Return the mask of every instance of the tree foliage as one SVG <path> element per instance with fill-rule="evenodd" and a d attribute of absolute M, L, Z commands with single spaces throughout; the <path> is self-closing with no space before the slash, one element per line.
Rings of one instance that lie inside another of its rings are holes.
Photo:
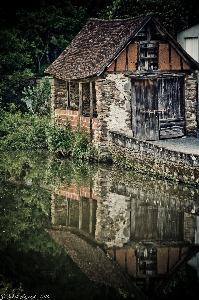
<path fill-rule="evenodd" d="M 49 77 L 45 77 L 41 79 L 40 83 L 35 86 L 31 86 L 25 87 L 24 88 L 22 92 L 23 95 L 22 100 L 27 105 L 29 113 L 34 114 L 38 114 L 36 115 L 42 116 L 47 115 L 45 116 L 50 116 L 51 108 L 51 90 L 50 79 Z"/>
<path fill-rule="evenodd" d="M 25 69 L 29 67 L 32 62 L 31 55 L 29 51 L 28 52 L 27 42 L 24 37 L 22 37 L 19 31 L 20 30 L 12 29 L 14 30 L 2 29 L 4 30 L 0 30 L 0 62 L 1 60 L 0 69 L 0 75 L 9 75 L 13 74 L 13 70 L 15 72 L 19 71 L 22 73 Z"/>
<path fill-rule="evenodd" d="M 109 19 L 120 18 L 125 18 L 137 16 L 143 14 L 154 13 L 155 16 L 163 25 L 169 32 L 170 34 L 174 35 L 186 25 L 188 24 L 188 12 L 187 8 L 184 4 L 184 0 L 166 1 L 168 0 L 114 0 L 111 6 L 108 7 L 106 11 L 103 12 L 101 16 Z"/>
<path fill-rule="evenodd" d="M 55 3 L 44 0 L 41 1 L 37 0 L 31 3 L 20 1 L 9 6 L 2 7 L 0 10 L 0 23 L 3 31 L 0 35 L 1 45 L 0 58 L 4 66 L 3 75 L 7 71 L 11 73 L 9 67 L 16 69 L 21 70 L 31 63 L 32 70 L 35 72 L 42 72 L 47 65 L 56 59 L 91 16 L 111 19 L 131 17 L 142 14 L 153 12 L 159 20 L 168 30 L 171 34 L 175 34 L 185 26 L 189 25 L 198 19 L 199 15 L 199 5 L 198 0 L 191 0 L 188 2 L 185 0 L 173 0 L 169 1 L 165 0 L 88 0 L 84 2 L 77 0 L 59 0 Z"/>
<path fill-rule="evenodd" d="M 63 1 L 58 1 L 55 5 L 49 4 L 43 0 L 38 8 L 30 11 L 31 10 L 26 9 L 17 12 L 18 22 L 18 28 L 23 31 L 23 35 L 26 40 L 30 41 L 29 46 L 29 50 L 31 53 L 35 66 L 35 71 L 40 73 L 41 66 L 42 64 L 47 65 L 54 61 L 57 57 L 68 45 L 74 36 L 81 28 L 84 24 L 86 17 L 85 9 L 81 7 L 77 7 L 73 5 L 70 1 L 66 0 L 61 0 Z"/>
<path fill-rule="evenodd" d="M 81 28 L 84 24 L 86 17 L 85 9 L 74 6 L 69 0 L 59 0 L 54 5 L 47 2 L 49 1 L 34 1 L 31 5 L 21 2 L 11 4 L 11 7 L 6 5 L 0 8 L 0 23 L 1 27 L 0 34 L 0 99 L 4 107 L 6 103 L 14 103 L 23 108 L 20 99 L 22 95 L 23 87 L 29 83 L 26 81 L 34 75 L 43 75 L 43 71 L 47 65 L 54 61 L 70 42 L 74 36 Z"/>
<path fill-rule="evenodd" d="M 46 133 L 46 128 L 48 121 L 49 123 L 48 117 L 40 117 L 36 115 L 31 115 L 27 113 L 22 113 L 21 111 L 17 111 L 14 105 L 11 105 L 10 110 L 6 111 L 0 108 L 0 150 L 6 151 L 7 150 L 35 149 L 47 148 Z"/>
<path fill-rule="evenodd" d="M 33 74 L 31 70 L 32 66 L 32 58 L 27 46 L 27 42 L 18 29 L 1 29 L 0 32 L 0 100 L 4 107 L 6 103 L 14 102 L 16 104 L 20 103 L 21 92 L 24 85 L 26 85 L 27 81 Z"/>

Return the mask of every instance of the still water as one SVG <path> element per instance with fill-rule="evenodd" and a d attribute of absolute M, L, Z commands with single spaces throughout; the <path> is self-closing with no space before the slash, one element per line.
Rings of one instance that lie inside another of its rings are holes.
<path fill-rule="evenodd" d="M 51 156 L 46 152 L 12 152 L 10 153 L 0 153 L 0 299 L 87 299 L 175 299 L 180 296 L 189 299 L 198 299 L 199 289 L 199 188 L 162 180 L 133 172 L 121 170 L 109 165 L 90 165 L 83 163 L 57 159 Z"/>

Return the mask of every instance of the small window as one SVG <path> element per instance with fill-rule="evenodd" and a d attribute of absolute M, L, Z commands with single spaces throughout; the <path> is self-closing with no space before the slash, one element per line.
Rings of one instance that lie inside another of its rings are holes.
<path fill-rule="evenodd" d="M 139 65 L 138 69 L 141 70 L 147 70 L 145 71 L 152 70 L 157 70 L 158 68 L 158 44 L 156 43 L 140 43 L 139 61 Z"/>

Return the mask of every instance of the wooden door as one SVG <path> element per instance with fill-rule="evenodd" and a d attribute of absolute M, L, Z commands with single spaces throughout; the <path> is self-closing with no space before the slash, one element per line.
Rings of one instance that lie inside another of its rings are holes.
<path fill-rule="evenodd" d="M 132 80 L 132 130 L 135 138 L 146 140 L 157 140 L 167 138 L 179 137 L 184 135 L 184 124 L 183 101 L 183 77 L 153 78 L 137 78 Z"/>
<path fill-rule="evenodd" d="M 159 139 L 159 123 L 158 118 L 159 118 L 157 110 L 158 110 L 158 103 L 157 82 L 157 78 L 145 79 L 137 79 L 133 80 L 132 87 L 132 128 L 134 136 L 139 139 L 148 140 L 155 140 Z"/>
<path fill-rule="evenodd" d="M 169 138 L 180 137 L 184 135 L 184 104 L 183 106 L 184 100 L 184 92 L 183 94 L 184 78 L 182 77 L 172 77 L 168 78 L 158 78 L 158 98 L 159 120 L 159 131 L 160 139 Z"/>

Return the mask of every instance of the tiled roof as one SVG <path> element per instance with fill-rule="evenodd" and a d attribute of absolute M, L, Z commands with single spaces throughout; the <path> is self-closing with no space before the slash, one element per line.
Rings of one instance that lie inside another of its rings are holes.
<path fill-rule="evenodd" d="M 103 19 L 90 19 L 89 21 L 76 36 L 71 43 L 61 54 L 44 72 L 50 74 L 60 79 L 66 80 L 67 79 L 77 79 L 84 78 L 96 75 L 102 72 L 107 65 L 112 61 L 126 44 L 150 18 L 150 16 L 143 15 L 129 19 L 101 20 Z"/>
<path fill-rule="evenodd" d="M 195 69 L 199 70 L 199 65 L 176 41 L 156 19 L 150 14 L 148 15 L 143 15 L 129 19 L 101 20 L 103 19 L 90 19 L 89 21 L 75 37 L 70 44 L 50 66 L 44 72 L 53 75 L 57 78 L 64 80 L 73 79 L 83 79 L 101 74 L 105 69 L 119 54 L 125 47 L 135 36 L 144 25 L 151 19 L 152 19 L 161 30 L 162 34 L 166 37 L 179 54 Z"/>

